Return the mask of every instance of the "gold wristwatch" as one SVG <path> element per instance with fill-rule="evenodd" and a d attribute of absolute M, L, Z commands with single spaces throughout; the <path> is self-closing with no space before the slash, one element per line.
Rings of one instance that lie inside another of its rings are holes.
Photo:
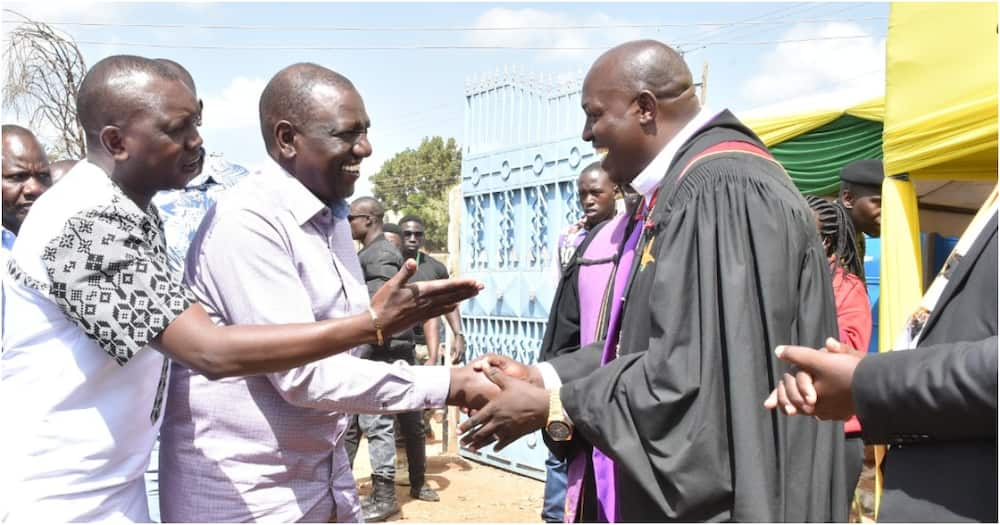
<path fill-rule="evenodd" d="M 551 439 L 556 442 L 562 442 L 571 440 L 573 428 L 572 425 L 567 419 L 564 413 L 560 396 L 560 389 L 554 389 L 549 391 L 549 412 L 545 429 Z"/>

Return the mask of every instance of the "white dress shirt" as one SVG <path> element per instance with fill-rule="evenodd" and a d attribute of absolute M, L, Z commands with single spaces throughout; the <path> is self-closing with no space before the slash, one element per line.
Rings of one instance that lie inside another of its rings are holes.
<path fill-rule="evenodd" d="M 360 522 L 360 507 L 343 439 L 350 413 L 389 413 L 444 406 L 450 382 L 447 367 L 416 367 L 363 360 L 345 352 L 283 373 L 211 380 L 174 362 L 160 448 L 160 511 L 165 522 L 320 521 Z M 206 217 L 188 252 L 185 279 L 216 324 L 300 323 L 342 317 L 366 311 L 370 299 L 346 218 L 346 202 L 327 207 L 298 181 L 272 162 L 262 173 L 250 175 L 223 195 Z"/>

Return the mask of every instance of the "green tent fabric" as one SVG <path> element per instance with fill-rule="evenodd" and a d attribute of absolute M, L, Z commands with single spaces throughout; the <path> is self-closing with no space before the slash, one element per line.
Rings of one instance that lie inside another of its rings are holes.
<path fill-rule="evenodd" d="M 882 122 L 867 120 L 848 115 L 843 115 L 835 120 L 811 131 L 780 143 L 770 146 L 770 150 L 777 160 L 783 165 L 797 187 L 803 194 L 828 195 L 838 192 L 840 169 L 856 159 L 882 159 Z"/>

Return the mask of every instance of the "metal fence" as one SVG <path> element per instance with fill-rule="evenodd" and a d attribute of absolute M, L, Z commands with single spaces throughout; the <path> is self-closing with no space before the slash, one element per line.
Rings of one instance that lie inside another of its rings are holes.
<path fill-rule="evenodd" d="M 580 139 L 584 118 L 580 105 L 581 73 L 547 77 L 505 71 L 487 75 L 467 82 L 461 189 L 464 207 L 460 231 L 460 273 L 485 282 L 485 290 L 462 306 L 463 327 L 470 359 L 488 352 L 500 353 L 526 363 L 536 362 L 557 281 L 556 245 L 560 232 L 583 216 L 578 201 L 575 181 L 581 169 L 594 160 L 594 149 Z M 461 455 L 542 480 L 547 452 L 539 433 L 528 435 L 499 453 L 487 448 L 477 453 L 463 449 Z"/>

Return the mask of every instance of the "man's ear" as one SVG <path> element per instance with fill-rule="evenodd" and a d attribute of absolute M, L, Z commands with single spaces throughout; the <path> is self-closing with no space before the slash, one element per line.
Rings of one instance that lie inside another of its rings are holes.
<path fill-rule="evenodd" d="M 281 120 L 275 124 L 273 130 L 275 142 L 279 155 L 283 158 L 291 160 L 296 156 L 296 148 L 295 143 L 296 131 L 293 125 L 289 122 L 285 120 Z"/>
<path fill-rule="evenodd" d="M 841 193 L 840 199 L 841 203 L 845 209 L 852 209 L 855 197 L 849 188 L 842 188 Z"/>
<path fill-rule="evenodd" d="M 117 162 L 123 162 L 129 159 L 129 155 L 124 143 L 125 139 L 118 126 L 109 125 L 102 128 L 99 135 L 100 141 L 106 152 Z"/>
<path fill-rule="evenodd" d="M 639 115 L 639 123 L 644 126 L 655 122 L 658 110 L 656 97 L 650 90 L 642 90 L 639 94 L 636 99 Z"/>

